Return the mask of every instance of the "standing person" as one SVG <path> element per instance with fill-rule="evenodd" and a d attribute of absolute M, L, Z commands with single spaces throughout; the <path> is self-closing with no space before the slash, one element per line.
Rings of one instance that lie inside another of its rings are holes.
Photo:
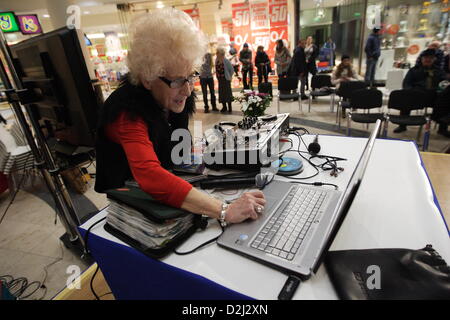
<path fill-rule="evenodd" d="M 373 85 L 376 69 L 377 61 L 380 56 L 381 52 L 381 44 L 379 36 L 380 28 L 374 28 L 372 34 L 370 34 L 366 42 L 365 48 L 366 58 L 366 66 L 365 81 L 371 86 Z"/>
<path fill-rule="evenodd" d="M 330 62 L 332 61 L 332 65 L 333 67 L 337 64 L 335 63 L 336 53 L 336 45 L 333 41 L 331 37 L 329 37 L 327 41 L 324 45 L 324 48 L 329 49 L 331 53 Z"/>
<path fill-rule="evenodd" d="M 313 38 L 312 36 L 308 36 L 305 47 L 305 56 L 306 60 L 307 70 L 305 77 L 306 83 L 306 88 L 309 89 L 309 75 L 310 73 L 313 77 L 317 72 L 316 63 L 316 61 L 318 54 L 318 49 L 316 45 L 315 46 Z"/>
<path fill-rule="evenodd" d="M 268 74 L 271 70 L 270 69 L 270 60 L 268 56 L 264 50 L 264 46 L 258 46 L 255 59 L 255 64 L 257 68 L 258 82 L 258 87 L 261 83 L 263 78 L 264 78 L 264 82 L 268 83 Z"/>
<path fill-rule="evenodd" d="M 208 86 L 210 91 L 212 110 L 214 111 L 218 111 L 216 104 L 216 100 L 214 86 L 214 81 L 212 71 L 213 62 L 212 61 L 212 55 L 208 51 L 204 57 L 203 63 L 200 70 L 200 83 L 202 91 L 203 97 L 205 114 L 209 112 L 208 98 L 207 96 Z"/>
<path fill-rule="evenodd" d="M 156 201 L 200 215 L 205 215 L 229 223 L 239 223 L 249 218 L 255 219 L 263 212 L 265 202 L 263 193 L 259 191 L 246 193 L 228 205 L 223 201 L 209 196 L 169 171 L 175 165 L 172 156 L 173 149 L 178 142 L 171 141 L 172 132 L 178 129 L 188 130 L 189 116 L 195 108 L 195 95 L 193 91 L 196 77 L 193 72 L 201 66 L 203 57 L 207 49 L 206 37 L 199 31 L 190 17 L 182 11 L 169 7 L 150 12 L 133 19 L 130 49 L 127 60 L 130 72 L 118 88 L 107 98 L 100 111 L 96 145 L 96 175 L 95 190 L 100 193 L 110 189 L 123 187 L 127 180 L 134 179 L 143 191 L 151 195 Z"/>
<path fill-rule="evenodd" d="M 239 59 L 237 55 L 237 51 L 233 46 L 229 51 L 230 57 L 231 55 L 230 61 L 233 67 L 236 77 L 241 81 L 241 77 L 239 75 Z"/>
<path fill-rule="evenodd" d="M 290 63 L 292 58 L 290 53 L 288 49 L 284 44 L 283 40 L 279 39 L 276 43 L 275 60 L 276 67 L 277 69 L 277 73 L 278 77 L 283 77 L 287 75 Z"/>
<path fill-rule="evenodd" d="M 300 85 L 301 99 L 306 101 L 308 98 L 305 93 L 305 76 L 307 73 L 307 69 L 305 53 L 304 49 L 306 44 L 305 39 L 300 39 L 298 45 L 294 51 L 293 56 L 289 70 L 289 75 L 297 77 L 300 81 Z"/>
<path fill-rule="evenodd" d="M 247 43 L 245 43 L 242 50 L 241 50 L 239 55 L 239 59 L 242 64 L 242 74 L 244 89 L 249 89 L 253 90 L 253 71 L 252 54 Z M 247 77 L 248 74 L 248 79 Z"/>
<path fill-rule="evenodd" d="M 232 97 L 231 81 L 234 70 L 232 66 L 230 61 L 225 57 L 225 50 L 222 48 L 218 48 L 216 54 L 216 62 L 215 66 L 216 70 L 216 76 L 218 80 L 219 98 L 219 103 L 222 103 L 223 107 L 219 112 L 224 113 L 227 111 L 227 104 L 228 106 L 228 112 L 231 113 L 232 111 Z"/>

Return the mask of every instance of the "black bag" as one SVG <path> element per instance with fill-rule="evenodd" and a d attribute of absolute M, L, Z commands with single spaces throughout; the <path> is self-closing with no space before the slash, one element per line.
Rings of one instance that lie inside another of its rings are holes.
<path fill-rule="evenodd" d="M 401 249 L 377 249 L 359 250 L 329 251 L 325 259 L 325 264 L 331 280 L 340 298 L 349 300 L 408 299 L 450 299 L 450 268 L 438 253 L 429 244 L 424 248 L 419 250 Z"/>
<path fill-rule="evenodd" d="M 272 87 L 272 83 L 270 82 L 261 82 L 258 86 L 258 90 L 260 93 L 264 93 L 268 94 L 273 97 Z"/>

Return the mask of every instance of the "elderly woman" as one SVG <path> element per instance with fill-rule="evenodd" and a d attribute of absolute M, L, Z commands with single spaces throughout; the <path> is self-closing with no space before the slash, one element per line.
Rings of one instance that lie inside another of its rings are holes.
<path fill-rule="evenodd" d="M 231 63 L 225 56 L 225 50 L 219 46 L 216 53 L 216 60 L 215 64 L 216 76 L 218 80 L 219 103 L 222 103 L 223 108 L 219 111 L 223 113 L 227 111 L 231 113 L 232 111 L 232 98 L 233 98 L 231 86 L 231 80 L 233 75 L 234 69 Z M 226 109 L 228 105 L 228 110 Z"/>
<path fill-rule="evenodd" d="M 222 201 L 204 194 L 182 179 L 169 172 L 173 165 L 171 158 L 172 147 L 171 136 L 172 131 L 179 128 L 187 129 L 189 116 L 194 111 L 194 102 L 193 85 L 196 80 L 194 73 L 200 66 L 207 47 L 204 37 L 187 14 L 172 8 L 165 8 L 144 15 L 135 20 L 132 30 L 132 39 L 128 59 L 129 75 L 117 90 L 107 99 L 101 112 L 97 146 L 97 173 L 95 189 L 99 192 L 123 186 L 126 181 L 134 178 L 142 189 L 160 202 L 198 214 L 204 214 L 210 217 L 220 219 L 223 224 L 241 222 L 249 218 L 256 219 L 265 206 L 264 195 L 259 191 L 246 193 L 229 205 Z"/>

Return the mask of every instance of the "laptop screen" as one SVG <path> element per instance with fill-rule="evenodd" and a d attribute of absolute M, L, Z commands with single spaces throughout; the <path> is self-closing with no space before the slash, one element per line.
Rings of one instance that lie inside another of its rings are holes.
<path fill-rule="evenodd" d="M 337 213 L 335 216 L 335 221 L 331 225 L 330 231 L 328 232 L 327 241 L 322 251 L 321 256 L 314 269 L 315 273 L 321 264 L 333 242 L 349 210 L 358 190 L 367 167 L 374 144 L 382 122 L 378 119 L 374 128 L 365 146 L 360 158 L 352 175 L 349 181 L 342 197 L 336 209 Z"/>

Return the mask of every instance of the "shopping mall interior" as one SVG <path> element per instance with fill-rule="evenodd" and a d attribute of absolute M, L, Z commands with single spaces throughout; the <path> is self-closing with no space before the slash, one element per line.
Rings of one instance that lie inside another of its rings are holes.
<path fill-rule="evenodd" d="M 419 222 L 415 223 L 418 238 L 431 241 L 440 251 L 449 249 L 450 197 L 450 156 L 449 111 L 450 4 L 447 0 L 116 0 L 0 0 L 0 24 L 2 31 L 0 121 L 0 299 L 51 300 L 79 300 L 152 299 L 156 296 L 128 295 L 110 267 L 111 261 L 94 251 L 101 243 L 92 239 L 93 253 L 86 253 L 85 233 L 79 227 L 111 205 L 106 193 L 95 192 L 97 166 L 96 141 L 100 110 L 105 102 L 129 77 L 128 57 L 133 43 L 132 23 L 142 16 L 171 7 L 185 12 L 198 32 L 202 34 L 212 59 L 209 65 L 215 96 L 211 100 L 211 92 L 196 75 L 193 79 L 182 75 L 182 83 L 189 82 L 195 93 L 195 111 L 188 121 L 194 148 L 205 148 L 206 131 L 228 125 L 236 128 L 244 116 L 267 116 L 288 113 L 290 126 L 320 140 L 335 137 L 365 142 L 377 124 L 372 112 L 383 120 L 377 143 L 407 143 L 414 147 L 409 160 L 420 169 L 418 174 L 426 185 L 423 189 L 411 187 L 420 183 L 402 170 L 404 153 L 397 157 L 387 152 L 381 170 L 385 176 L 389 171 L 407 199 L 424 197 L 420 221 L 434 221 L 422 229 Z M 267 80 L 258 78 L 259 69 L 254 64 L 250 83 L 245 83 L 242 61 L 232 65 L 236 71 L 227 80 L 232 94 L 228 112 L 222 112 L 222 85 L 216 76 L 216 54 L 224 48 L 225 60 L 232 61 L 234 49 L 238 56 L 247 43 L 255 59 L 258 46 L 267 54 Z M 393 120 L 404 114 L 393 103 L 393 94 L 406 90 L 406 80 L 414 68 L 425 68 L 425 51 L 437 66 L 424 73 L 437 79 L 430 88 L 427 80 L 422 80 L 428 99 L 401 122 Z M 374 246 L 419 249 L 412 237 L 403 236 L 403 221 L 396 225 L 377 219 L 372 223 L 387 224 L 384 228 L 370 230 L 351 212 L 341 229 L 373 238 Z M 210 270 L 209 262 L 178 264 L 169 256 L 164 262 L 206 278 L 243 295 L 260 299 L 276 299 L 276 295 L 257 294 L 235 281 Z M 251 89 L 269 102 L 260 113 L 250 113 L 245 89 Z M 282 74 L 277 59 L 277 40 L 282 41 L 292 59 L 287 72 Z M 318 291 L 330 289 L 314 279 L 317 290 L 315 296 L 300 290 L 294 298 L 337 298 L 335 291 L 322 295 Z M 359 90 L 365 90 L 358 100 L 342 90 L 348 76 L 362 85 Z M 305 72 L 294 74 L 293 62 L 301 50 L 304 60 L 312 56 L 306 49 L 314 47 L 313 59 L 305 62 Z M 368 43 L 376 37 L 378 54 L 375 59 L 367 54 Z M 366 187 L 368 201 L 391 183 L 385 181 L 372 192 Z M 343 83 L 339 79 L 345 59 L 351 67 Z M 325 166 L 313 167 L 329 181 L 330 175 Z M 279 89 L 287 78 L 295 80 L 295 87 Z M 204 251 L 222 254 L 223 249 L 214 244 Z M 320 281 L 330 282 L 322 266 L 318 272 Z M 302 155 L 299 144 L 297 154 L 303 158 L 304 167 L 312 163 Z M 374 63 L 374 77 L 367 79 L 369 66 Z M 309 39 L 305 47 L 297 51 L 299 41 Z M 338 237 L 332 248 L 346 242 Z M 331 146 L 320 151 L 325 154 L 336 149 Z M 333 157 L 332 172 L 339 171 Z M 174 81 L 165 79 L 172 90 Z M 367 176 L 373 179 L 369 164 Z M 358 206 L 365 196 L 360 192 Z M 199 260 L 206 254 L 196 253 Z M 443 243 L 438 233 L 445 234 Z M 196 299 L 187 295 L 180 299 Z M 384 199 L 375 203 L 390 202 Z"/>

